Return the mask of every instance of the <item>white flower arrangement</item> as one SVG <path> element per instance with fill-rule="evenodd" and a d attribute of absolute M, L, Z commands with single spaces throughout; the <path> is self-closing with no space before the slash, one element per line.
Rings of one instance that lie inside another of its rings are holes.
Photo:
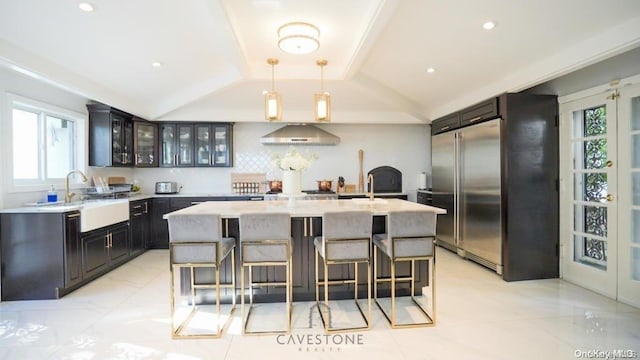
<path fill-rule="evenodd" d="M 304 155 L 298 151 L 295 147 L 291 146 L 288 150 L 284 155 L 276 154 L 272 154 L 272 162 L 274 166 L 282 170 L 305 170 L 309 168 L 312 161 L 318 158 L 318 155 L 314 153 L 305 153 Z"/>

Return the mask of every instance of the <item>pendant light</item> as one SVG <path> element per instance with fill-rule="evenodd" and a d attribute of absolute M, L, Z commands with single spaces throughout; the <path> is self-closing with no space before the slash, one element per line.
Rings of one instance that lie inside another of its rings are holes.
<path fill-rule="evenodd" d="M 278 59 L 272 58 L 268 58 L 267 63 L 271 65 L 272 70 L 271 75 L 271 91 L 267 91 L 263 92 L 265 100 L 265 119 L 269 121 L 281 121 L 282 115 L 282 102 L 280 94 L 275 91 L 274 86 L 274 66 L 279 63 Z"/>
<path fill-rule="evenodd" d="M 330 93 L 324 92 L 323 83 L 323 68 L 328 64 L 327 60 L 317 60 L 316 64 L 320 66 L 321 72 L 321 89 L 320 93 L 314 94 L 315 122 L 331 122 L 331 102 Z"/>

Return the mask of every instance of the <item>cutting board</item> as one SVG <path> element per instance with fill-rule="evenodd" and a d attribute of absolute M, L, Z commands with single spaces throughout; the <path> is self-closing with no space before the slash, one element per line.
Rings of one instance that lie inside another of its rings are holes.
<path fill-rule="evenodd" d="M 120 184 L 125 184 L 126 182 L 126 181 L 125 177 L 108 177 L 107 181 L 107 185 Z"/>
<path fill-rule="evenodd" d="M 363 150 L 361 149 L 359 150 L 358 151 L 359 171 L 358 180 L 358 192 L 363 192 L 364 190 L 364 185 L 363 164 Z"/>

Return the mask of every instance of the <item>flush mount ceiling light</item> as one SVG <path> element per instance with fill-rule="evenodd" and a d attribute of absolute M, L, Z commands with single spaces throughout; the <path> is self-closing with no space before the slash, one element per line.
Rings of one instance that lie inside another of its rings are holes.
<path fill-rule="evenodd" d="M 292 22 L 282 25 L 278 30 L 278 36 L 279 38 L 278 45 L 280 49 L 288 53 L 295 54 L 307 54 L 319 49 L 319 37 L 320 33 L 318 28 L 312 24 L 301 22 Z"/>
<path fill-rule="evenodd" d="M 78 4 L 79 9 L 86 12 L 92 12 L 94 9 L 93 5 L 89 3 L 85 2 L 82 2 Z"/>
<path fill-rule="evenodd" d="M 496 25 L 495 22 L 491 21 L 488 21 L 483 24 L 483 29 L 487 30 L 491 30 L 491 29 L 495 28 Z"/>
<path fill-rule="evenodd" d="M 328 64 L 327 60 L 317 60 L 316 64 L 320 66 L 321 72 L 321 92 L 314 94 L 315 122 L 331 122 L 331 102 L 330 93 L 324 92 L 323 85 L 323 68 Z"/>
<path fill-rule="evenodd" d="M 267 59 L 267 63 L 271 65 L 271 91 L 265 91 L 263 92 L 265 100 L 265 119 L 269 121 L 281 121 L 282 111 L 282 102 L 280 94 L 275 91 L 274 86 L 274 66 L 279 63 L 278 59 L 272 58 Z"/>
<path fill-rule="evenodd" d="M 429 73 L 433 73 L 435 72 L 435 68 L 431 67 L 430 67 L 426 69 L 426 72 Z"/>
<path fill-rule="evenodd" d="M 152 62 L 151 65 L 153 68 L 160 68 L 164 65 L 160 62 L 156 61 L 154 62 Z"/>

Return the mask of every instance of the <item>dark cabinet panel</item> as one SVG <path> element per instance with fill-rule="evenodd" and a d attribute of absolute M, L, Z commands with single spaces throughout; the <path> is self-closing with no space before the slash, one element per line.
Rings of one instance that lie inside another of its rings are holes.
<path fill-rule="evenodd" d="M 152 237 L 148 247 L 151 249 L 169 249 L 169 238 L 167 221 L 163 218 L 164 214 L 171 212 L 171 198 L 167 197 L 161 198 L 154 198 L 152 205 L 152 217 L 151 221 L 152 225 Z"/>
<path fill-rule="evenodd" d="M 469 107 L 465 109 L 460 112 L 460 116 L 461 126 L 472 125 L 470 124 L 476 123 L 495 118 L 499 115 L 498 108 L 498 98 L 492 98 L 487 100 Z"/>
<path fill-rule="evenodd" d="M 83 235 L 82 240 L 83 277 L 88 278 L 95 276 L 105 271 L 108 265 L 108 252 L 107 243 L 108 245 L 107 233 L 103 231 L 97 231 Z"/>
<path fill-rule="evenodd" d="M 135 256 L 145 251 L 146 248 L 149 247 L 151 239 L 151 214 L 152 208 L 151 204 L 152 200 L 150 199 L 131 202 L 130 206 L 130 256 Z"/>
<path fill-rule="evenodd" d="M 81 282 L 82 280 L 82 244 L 80 234 L 80 213 L 76 212 L 65 214 L 65 217 L 65 287 L 71 287 Z"/>
<path fill-rule="evenodd" d="M 417 191 L 417 203 L 425 205 L 432 205 L 433 203 L 433 197 L 432 192 L 428 191 L 430 192 Z"/>
<path fill-rule="evenodd" d="M 158 167 L 158 125 L 138 118 L 134 118 L 134 140 L 133 144 L 134 162 L 136 167 Z"/>
<path fill-rule="evenodd" d="M 455 129 L 460 126 L 460 113 L 457 112 L 435 120 L 431 124 L 431 134 L 437 134 Z"/>
<path fill-rule="evenodd" d="M 126 223 L 123 225 L 121 225 L 110 230 L 109 237 L 109 261 L 111 265 L 116 265 L 114 264 L 120 263 L 127 259 L 129 255 L 129 227 Z"/>
<path fill-rule="evenodd" d="M 161 123 L 160 128 L 161 157 L 160 166 L 169 167 L 231 167 L 233 158 L 232 147 L 232 124 L 228 123 Z"/>
<path fill-rule="evenodd" d="M 82 234 L 82 250 L 83 278 L 86 280 L 100 275 L 111 268 L 119 265 L 128 259 L 129 251 L 129 222 L 123 222 L 114 225 L 90 231 Z"/>
<path fill-rule="evenodd" d="M 102 104 L 88 104 L 87 108 L 89 112 L 89 166 L 125 166 L 129 167 L 133 166 L 133 121 L 131 115 L 106 105 Z"/>

